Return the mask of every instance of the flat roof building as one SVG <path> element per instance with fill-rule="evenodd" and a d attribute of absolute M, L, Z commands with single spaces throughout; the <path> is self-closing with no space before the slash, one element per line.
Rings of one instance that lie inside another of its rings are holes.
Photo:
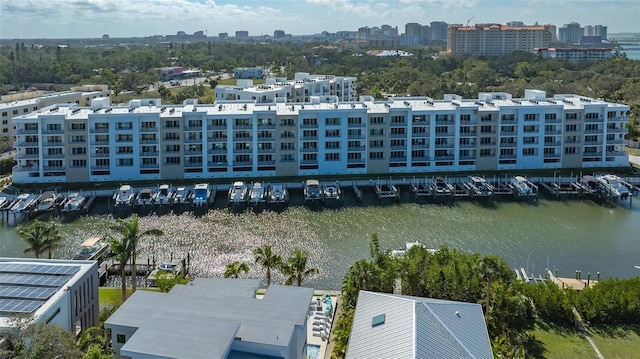
<path fill-rule="evenodd" d="M 96 261 L 29 259 L 25 258 L 0 258 L 0 337 L 10 334 L 12 327 L 12 319 L 25 316 L 32 318 L 35 323 L 55 324 L 76 335 L 89 328 L 99 325 L 98 288 L 99 284 L 98 271 L 98 265 Z"/>
<path fill-rule="evenodd" d="M 353 101 L 357 99 L 356 86 L 357 77 L 345 77 L 329 75 L 321 75 L 305 73 L 296 73 L 293 80 L 279 77 L 266 79 L 265 83 L 260 85 L 253 85 L 253 81 L 238 81 L 236 86 L 220 85 L 215 88 L 216 101 L 225 100 L 237 100 L 252 101 L 258 103 L 269 103 L 284 102 L 301 103 L 310 102 L 312 96 L 330 96 L 336 101 Z M 259 68 L 250 69 L 243 68 L 234 70 L 234 78 L 247 78 L 264 76 L 264 72 Z"/>
<path fill-rule="evenodd" d="M 11 119 L 16 116 L 26 114 L 57 103 L 75 103 L 82 106 L 88 106 L 93 99 L 110 95 L 110 91 L 106 85 L 85 85 L 71 88 L 71 91 L 52 93 L 46 93 L 42 91 L 38 91 L 2 96 L 0 104 L 1 136 L 13 139 L 13 127 L 11 124 Z"/>
<path fill-rule="evenodd" d="M 559 94 L 549 98 L 544 91 L 526 90 L 524 98 L 517 99 L 506 93 L 480 93 L 476 99 L 467 99 L 451 94 L 440 100 L 424 97 L 393 98 L 380 102 L 366 96 L 355 102 L 325 101 L 319 96 L 310 96 L 310 102 L 290 103 L 258 103 L 254 101 L 218 101 L 214 104 L 202 105 L 191 99 L 178 106 L 163 106 L 160 99 L 133 100 L 126 106 L 111 106 L 108 98 L 94 100 L 91 107 L 72 105 L 58 105 L 13 118 L 16 129 L 17 166 L 12 170 L 15 183 L 81 182 L 177 179 L 369 174 L 408 174 L 432 172 L 613 167 L 628 165 L 628 155 L 623 151 L 625 126 L 629 119 L 629 106 L 572 94 Z"/>
<path fill-rule="evenodd" d="M 223 358 L 237 359 L 264 358 L 306 359 L 307 319 L 313 294 L 313 288 L 271 285 L 262 299 L 255 298 L 261 280 L 251 279 L 198 278 L 186 285 L 177 285 L 168 293 L 137 291 L 105 322 L 105 327 L 111 330 L 113 348 L 117 358 L 145 359 L 158 358 L 182 358 L 186 359 Z"/>
<path fill-rule="evenodd" d="M 596 61 L 608 59 L 612 57 L 612 48 L 600 48 L 590 47 L 588 48 L 545 48 L 535 49 L 536 54 L 537 54 L 544 58 L 552 58 L 571 61 Z"/>
<path fill-rule="evenodd" d="M 533 52 L 534 48 L 548 47 L 552 38 L 550 25 L 532 26 L 506 26 L 498 24 L 477 24 L 474 26 L 450 25 L 448 29 L 447 46 L 447 51 L 454 55 L 487 56 L 495 56 L 506 55 L 516 51 Z"/>

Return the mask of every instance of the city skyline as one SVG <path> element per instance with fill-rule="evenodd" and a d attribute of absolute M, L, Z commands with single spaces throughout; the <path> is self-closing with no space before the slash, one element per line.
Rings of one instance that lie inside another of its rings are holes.
<path fill-rule="evenodd" d="M 398 33 L 404 33 L 404 24 L 414 22 L 428 24 L 432 21 L 444 21 L 451 24 L 500 23 L 505 24 L 509 21 L 522 21 L 526 24 L 552 24 L 558 27 L 568 23 L 575 22 L 585 25 L 608 25 L 609 33 L 640 32 L 640 6 L 636 1 L 620 0 L 611 1 L 573 0 L 560 1 L 546 0 L 513 1 L 495 0 L 461 0 L 451 1 L 425 0 L 307 0 L 303 1 L 285 0 L 267 1 L 245 0 L 139 0 L 134 2 L 125 0 L 51 0 L 44 2 L 37 0 L 3 0 L 0 4 L 0 38 L 6 39 L 57 38 L 95 38 L 107 34 L 113 37 L 142 37 L 156 35 L 169 35 L 184 31 L 189 34 L 202 30 L 209 36 L 216 36 L 223 31 L 232 36 L 239 30 L 247 30 L 250 36 L 273 35 L 274 30 L 281 30 L 294 35 L 309 35 L 323 32 L 354 31 L 363 26 L 375 27 L 385 24 L 398 27 Z"/>

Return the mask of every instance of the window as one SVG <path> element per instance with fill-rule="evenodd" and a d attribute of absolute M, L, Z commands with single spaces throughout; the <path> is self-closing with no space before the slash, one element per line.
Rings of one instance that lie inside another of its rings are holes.
<path fill-rule="evenodd" d="M 463 122 L 470 122 L 470 114 L 461 114 L 460 117 L 460 121 Z"/>
<path fill-rule="evenodd" d="M 339 149 L 340 147 L 340 142 L 338 141 L 327 141 L 329 142 L 325 142 L 325 148 L 328 149 Z"/>
<path fill-rule="evenodd" d="M 384 117 L 379 117 L 375 116 L 377 117 L 372 117 L 369 119 L 369 123 L 372 124 L 384 124 Z"/>
<path fill-rule="evenodd" d="M 295 143 L 291 142 L 282 142 L 280 148 L 282 150 L 295 150 Z"/>
<path fill-rule="evenodd" d="M 571 125 L 566 125 L 565 130 L 568 131 L 577 131 L 577 125 L 573 124 Z"/>
<path fill-rule="evenodd" d="M 531 121 L 539 119 L 537 114 L 524 114 L 524 120 L 527 121 Z"/>
<path fill-rule="evenodd" d="M 165 162 L 165 164 L 170 165 L 179 165 L 181 161 L 180 157 L 174 156 L 170 157 L 166 157 Z"/>
<path fill-rule="evenodd" d="M 132 129 L 132 122 L 117 122 L 116 127 L 117 130 L 127 130 Z"/>
<path fill-rule="evenodd" d="M 325 136 L 328 137 L 340 137 L 340 130 L 336 129 L 334 130 L 326 130 Z"/>
<path fill-rule="evenodd" d="M 117 343 L 126 343 L 126 336 L 123 334 L 118 334 L 116 335 Z"/>
<path fill-rule="evenodd" d="M 362 123 L 362 119 L 359 117 L 349 117 L 348 120 L 348 125 L 356 126 L 360 126 Z"/>
<path fill-rule="evenodd" d="M 490 149 L 480 149 L 480 157 L 493 157 L 494 155 L 492 150 Z"/>
<path fill-rule="evenodd" d="M 393 127 L 395 128 L 391 128 L 391 133 L 392 137 L 393 135 L 400 136 L 404 136 L 406 133 L 406 128 L 398 127 Z"/>
<path fill-rule="evenodd" d="M 132 142 L 133 140 L 133 135 L 131 134 L 118 134 L 117 137 L 117 142 Z M 178 137 L 179 139 L 179 136 Z"/>
<path fill-rule="evenodd" d="M 504 114 L 501 116 L 501 120 L 504 121 L 508 122 L 509 121 L 514 121 L 515 119 L 515 115 L 513 114 Z"/>
<path fill-rule="evenodd" d="M 317 136 L 317 130 L 304 130 L 303 133 L 303 137 L 308 138 L 316 138 Z"/>
<path fill-rule="evenodd" d="M 383 128 L 377 129 L 373 128 L 371 129 L 370 130 L 370 136 L 384 136 L 384 130 Z"/>
<path fill-rule="evenodd" d="M 528 125 L 530 126 L 524 126 L 524 131 L 525 133 L 538 132 L 538 126 L 534 126 Z"/>
<path fill-rule="evenodd" d="M 417 134 L 425 134 L 426 132 L 426 127 L 422 126 L 418 127 L 414 127 L 412 128 L 412 132 L 414 135 Z"/>
<path fill-rule="evenodd" d="M 405 116 L 392 116 L 391 119 L 391 123 L 394 124 L 403 124 L 407 121 L 405 121 Z"/>
<path fill-rule="evenodd" d="M 281 138 L 291 138 L 295 137 L 295 133 L 292 131 L 283 131 L 281 134 Z"/>
<path fill-rule="evenodd" d="M 369 159 L 374 160 L 380 160 L 384 159 L 384 152 L 370 152 L 369 155 Z"/>
<path fill-rule="evenodd" d="M 384 146 L 384 141 L 382 140 L 374 140 L 370 141 L 370 147 L 375 148 L 385 147 Z"/>
<path fill-rule="evenodd" d="M 325 156 L 325 161 L 340 161 L 340 153 L 326 153 Z"/>
<path fill-rule="evenodd" d="M 76 130 L 85 130 L 86 128 L 86 124 L 84 123 L 71 123 L 70 129 L 75 131 Z"/>
<path fill-rule="evenodd" d="M 284 118 L 280 119 L 280 126 L 295 126 L 295 119 L 291 118 Z"/>
<path fill-rule="evenodd" d="M 308 162 L 317 162 L 317 154 L 313 153 L 309 154 L 303 154 L 303 161 Z"/>
<path fill-rule="evenodd" d="M 536 150 L 538 149 L 534 148 L 524 148 L 522 152 L 523 156 L 533 156 L 537 155 Z"/>
<path fill-rule="evenodd" d="M 82 155 L 86 154 L 86 147 L 73 147 L 71 150 L 72 155 Z"/>
<path fill-rule="evenodd" d="M 303 126 L 317 126 L 317 119 L 315 118 L 304 118 L 303 121 Z"/>
<path fill-rule="evenodd" d="M 78 159 L 80 160 L 72 160 L 71 163 L 71 167 L 86 167 L 86 160 L 82 159 Z"/>
<path fill-rule="evenodd" d="M 211 122 L 211 126 L 214 127 L 225 127 L 227 126 L 226 121 L 226 119 L 212 119 Z"/>
<path fill-rule="evenodd" d="M 556 114 L 554 113 L 549 113 L 545 114 L 545 120 L 556 120 Z"/>
<path fill-rule="evenodd" d="M 593 112 L 591 113 L 586 113 L 585 115 L 585 119 L 598 119 L 598 113 Z"/>
<path fill-rule="evenodd" d="M 326 118 L 325 121 L 325 125 L 328 126 L 340 126 L 341 124 L 341 119 L 339 118 Z"/>
<path fill-rule="evenodd" d="M 537 138 L 535 137 L 524 137 L 523 139 L 523 143 L 526 144 L 533 144 L 537 143 Z"/>
<path fill-rule="evenodd" d="M 575 147 L 567 147 L 564 149 L 564 153 L 567 154 L 576 154 L 577 152 L 577 148 Z"/>
<path fill-rule="evenodd" d="M 120 167 L 129 167 L 133 166 L 133 158 L 118 158 L 117 162 L 117 166 Z"/>
<path fill-rule="evenodd" d="M 565 115 L 565 119 L 568 120 L 574 120 L 578 119 L 578 114 L 576 113 L 566 113 Z"/>
<path fill-rule="evenodd" d="M 234 123 L 236 127 L 237 126 L 252 126 L 251 119 L 247 118 L 238 118 L 240 119 L 235 119 Z"/>

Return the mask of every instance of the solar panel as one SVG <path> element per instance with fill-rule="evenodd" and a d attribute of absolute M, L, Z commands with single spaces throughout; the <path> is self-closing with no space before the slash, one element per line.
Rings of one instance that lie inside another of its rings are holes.
<path fill-rule="evenodd" d="M 18 263 L 4 262 L 0 262 L 0 272 L 5 273 L 20 273 L 39 274 L 62 275 L 73 275 L 80 270 L 80 266 L 61 265 L 45 264 Z"/>
<path fill-rule="evenodd" d="M 11 285 L 37 286 L 48 287 L 59 287 L 66 283 L 70 278 L 66 276 L 44 275 L 40 274 L 8 274 L 2 273 L 0 276 L 0 284 Z"/>
<path fill-rule="evenodd" d="M 0 299 L 24 299 L 45 300 L 52 296 L 57 290 L 57 288 L 45 287 L 16 286 L 15 286 L 0 285 Z"/>
<path fill-rule="evenodd" d="M 1 299 L 0 299 L 0 312 L 13 313 L 31 313 L 41 306 L 45 301 L 29 300 Z"/>

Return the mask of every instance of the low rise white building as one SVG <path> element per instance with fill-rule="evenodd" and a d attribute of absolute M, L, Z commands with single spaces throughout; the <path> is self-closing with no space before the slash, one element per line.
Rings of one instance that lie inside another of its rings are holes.
<path fill-rule="evenodd" d="M 584 61 L 582 60 L 596 61 L 608 59 L 612 57 L 612 48 L 535 48 L 534 52 L 544 58 L 552 58 L 571 61 Z"/>
<path fill-rule="evenodd" d="M 285 78 L 268 78 L 262 85 L 254 85 L 252 80 L 238 80 L 236 86 L 220 85 L 215 88 L 216 101 L 225 100 L 237 100 L 250 101 L 258 103 L 271 103 L 284 102 L 301 103 L 310 102 L 312 96 L 323 97 L 323 102 L 340 101 L 353 101 L 357 100 L 356 85 L 357 77 L 344 77 L 328 75 L 314 75 L 306 73 L 297 73 L 292 81 Z"/>
<path fill-rule="evenodd" d="M 219 101 L 212 105 L 202 105 L 191 99 L 178 106 L 163 106 L 160 99 L 134 100 L 127 106 L 110 106 L 109 98 L 95 99 L 90 108 L 73 105 L 57 105 L 14 118 L 16 129 L 17 166 L 12 170 L 15 183 L 32 183 L 252 177 L 369 174 L 409 174 L 430 172 L 613 167 L 628 165 L 628 155 L 623 151 L 625 124 L 629 119 L 629 106 L 577 95 L 561 94 L 548 99 L 544 91 L 526 90 L 524 98 L 516 99 L 506 93 L 480 93 L 477 99 L 464 99 L 456 95 L 446 95 L 443 100 L 420 97 L 396 98 L 378 102 L 367 96 L 353 102 L 322 102 L 320 97 L 311 96 L 308 103 L 257 103 L 253 101 Z"/>
<path fill-rule="evenodd" d="M 99 284 L 97 261 L 64 260 L 16 258 L 0 258 L 0 338 L 11 333 L 14 319 L 25 317 L 32 319 L 36 323 L 55 324 L 76 335 L 89 328 L 99 325 L 98 288 Z"/>
<path fill-rule="evenodd" d="M 83 106 L 88 106 L 93 99 L 110 95 L 110 91 L 106 85 L 85 85 L 71 88 L 72 91 L 52 93 L 46 93 L 42 91 L 38 91 L 2 96 L 0 104 L 1 133 L 2 137 L 13 138 L 13 127 L 11 123 L 12 118 L 21 115 L 29 113 L 57 103 L 74 103 Z"/>
<path fill-rule="evenodd" d="M 259 67 L 242 67 L 238 68 L 234 68 L 233 73 L 233 77 L 237 79 L 261 79 L 265 77 L 265 72 L 263 68 Z"/>

